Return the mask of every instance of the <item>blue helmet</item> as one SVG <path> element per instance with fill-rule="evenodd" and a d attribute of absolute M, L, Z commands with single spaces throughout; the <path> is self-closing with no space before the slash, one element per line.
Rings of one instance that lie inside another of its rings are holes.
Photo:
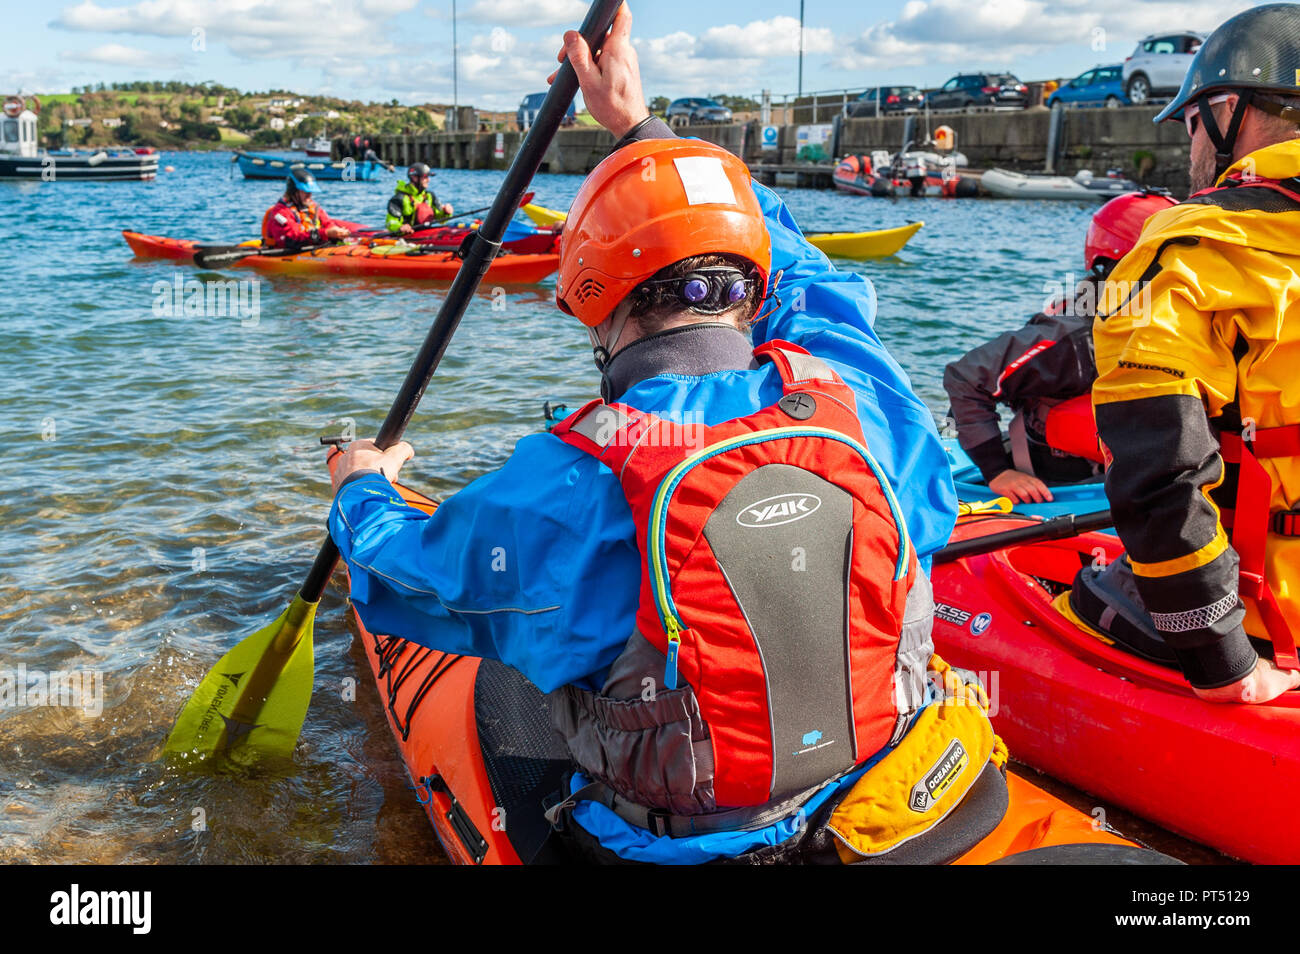
<path fill-rule="evenodd" d="M 288 189 L 304 193 L 315 193 L 321 191 L 313 175 L 303 167 L 292 167 L 286 179 L 286 184 Z"/>

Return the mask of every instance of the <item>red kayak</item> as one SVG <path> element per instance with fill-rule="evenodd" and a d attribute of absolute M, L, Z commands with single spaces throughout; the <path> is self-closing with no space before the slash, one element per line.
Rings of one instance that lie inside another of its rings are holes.
<path fill-rule="evenodd" d="M 557 789 L 569 767 L 568 752 L 551 730 L 546 698 L 517 671 L 498 662 L 440 652 L 395 637 L 371 634 L 353 613 L 353 617 L 389 723 L 416 794 L 451 862 L 461 864 L 562 863 L 569 860 L 555 845 L 540 806 Z M 971 819 L 989 807 L 974 789 L 932 833 L 951 842 L 934 850 L 940 853 L 958 841 L 963 847 L 944 856 L 954 864 L 1167 864 L 1172 859 L 1140 848 L 1112 832 L 1097 829 L 1093 819 L 1017 775 L 1009 774 L 997 809 L 978 824 Z M 438 504 L 417 491 L 398 486 L 404 501 L 430 513 Z M 964 823 L 979 831 L 964 841 L 952 833 Z M 340 454 L 331 451 L 331 467 Z"/>
<path fill-rule="evenodd" d="M 233 263 L 229 267 L 253 268 L 261 271 L 311 276 L 334 275 L 408 278 L 418 280 L 447 282 L 455 278 L 462 262 L 453 252 L 437 252 L 426 254 L 415 252 L 384 254 L 385 248 L 358 244 L 333 246 L 293 255 L 265 256 L 250 255 Z M 501 254 L 493 260 L 484 281 L 502 284 L 536 284 L 558 269 L 559 254 Z M 137 257 L 168 259 L 192 263 L 194 254 L 204 246 L 197 242 L 124 231 L 123 236 Z"/>
<path fill-rule="evenodd" d="M 983 673 L 989 686 L 994 726 L 1016 759 L 1186 836 L 1243 860 L 1275 864 L 1300 862 L 1300 819 L 1295 810 L 1296 793 L 1300 791 L 1300 690 L 1265 705 L 1217 705 L 1198 700 L 1179 671 L 1145 659 L 1100 636 L 1082 631 L 1053 606 L 1053 599 L 1069 588 L 1078 570 L 1098 557 L 1117 558 L 1122 547 L 1113 535 L 1089 534 L 1067 540 L 1018 546 L 934 566 L 932 578 L 937 610 L 934 631 L 935 650 L 953 665 Z M 959 522 L 953 541 L 1026 526 L 1026 518 L 981 516 Z"/>

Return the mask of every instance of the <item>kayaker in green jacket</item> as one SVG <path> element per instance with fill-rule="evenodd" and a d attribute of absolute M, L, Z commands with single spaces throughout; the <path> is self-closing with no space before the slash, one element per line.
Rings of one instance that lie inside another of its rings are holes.
<path fill-rule="evenodd" d="M 388 231 L 396 233 L 409 234 L 417 228 L 445 219 L 453 213 L 453 207 L 448 203 L 438 204 L 436 197 L 428 187 L 432 172 L 429 166 L 423 163 L 413 163 L 408 170 L 408 181 L 398 181 L 396 191 L 388 203 L 386 221 Z"/>

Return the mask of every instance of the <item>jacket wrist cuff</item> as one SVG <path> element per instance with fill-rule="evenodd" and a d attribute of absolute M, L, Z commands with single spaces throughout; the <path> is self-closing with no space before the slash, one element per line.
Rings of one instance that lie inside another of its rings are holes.
<path fill-rule="evenodd" d="M 372 475 L 384 476 L 378 469 L 360 469 L 349 474 L 340 484 L 336 493 L 336 497 L 345 487 L 361 478 Z"/>
<path fill-rule="evenodd" d="M 633 142 L 654 139 L 665 139 L 678 138 L 675 134 L 662 119 L 653 115 L 648 116 L 635 125 L 617 141 L 611 149 L 610 154 Z"/>
<path fill-rule="evenodd" d="M 1006 450 L 1002 439 L 999 435 L 971 448 L 965 449 L 967 454 L 979 469 L 986 482 L 1014 466 L 1010 456 Z"/>

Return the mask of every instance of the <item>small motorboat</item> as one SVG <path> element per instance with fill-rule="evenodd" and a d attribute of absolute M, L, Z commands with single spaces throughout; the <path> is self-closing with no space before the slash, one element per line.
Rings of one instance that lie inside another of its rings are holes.
<path fill-rule="evenodd" d="M 981 179 L 982 187 L 992 195 L 1009 198 L 1064 200 L 1105 201 L 1118 195 L 1142 190 L 1139 184 L 1122 176 L 1118 170 L 1112 170 L 1104 177 L 1095 176 L 1090 170 L 1082 170 L 1074 176 L 1061 176 L 1026 174 L 995 168 L 984 173 Z"/>
<path fill-rule="evenodd" d="M 928 196 L 956 198 L 977 196 L 979 189 L 978 180 L 956 171 L 966 165 L 965 156 L 959 153 L 942 154 L 906 148 L 893 156 L 884 150 L 873 151 L 870 155 L 850 155 L 841 160 L 833 173 L 833 181 L 837 189 L 853 194 L 879 197 Z"/>
<path fill-rule="evenodd" d="M 138 181 L 155 179 L 158 170 L 159 156 L 154 149 L 111 148 L 92 150 L 38 150 L 37 128 L 39 99 L 11 96 L 5 100 L 0 121 L 0 179 L 54 182 L 89 181 Z"/>

